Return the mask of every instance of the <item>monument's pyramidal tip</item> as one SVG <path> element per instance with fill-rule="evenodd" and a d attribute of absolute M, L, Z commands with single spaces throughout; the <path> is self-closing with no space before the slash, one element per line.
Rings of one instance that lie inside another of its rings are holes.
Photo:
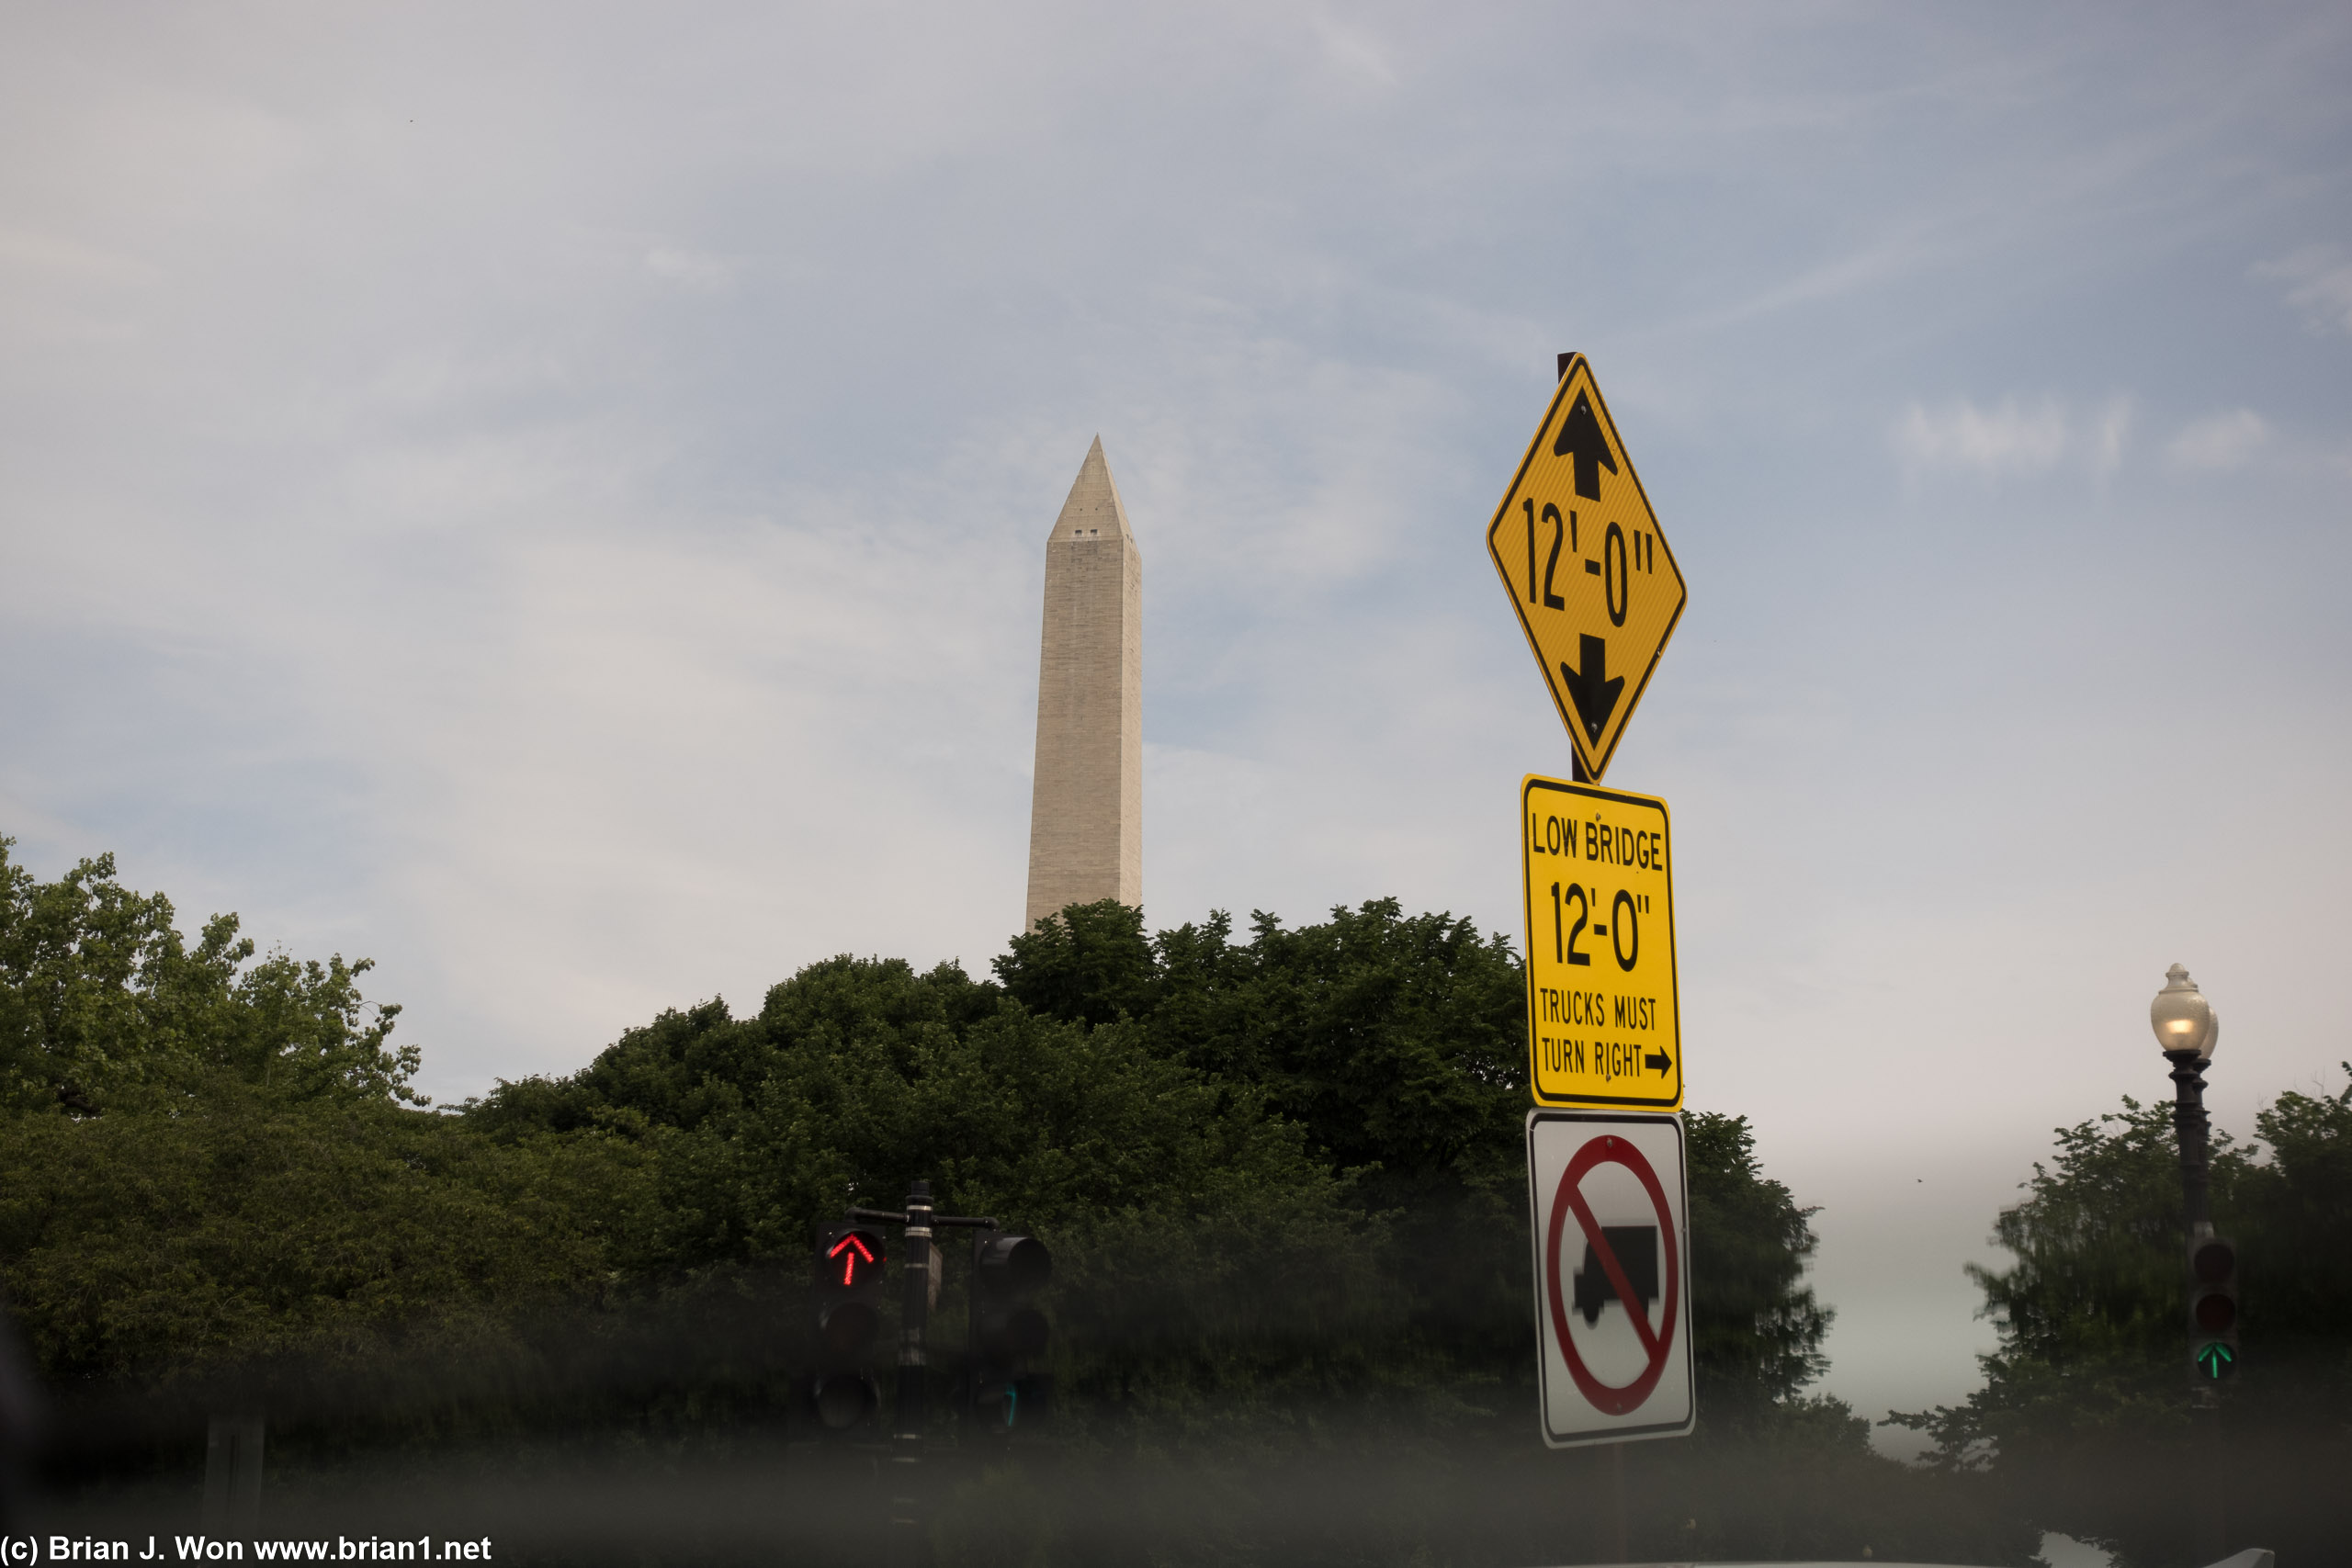
<path fill-rule="evenodd" d="M 1103 453 L 1101 438 L 1096 434 L 1054 527 L 1055 537 L 1133 537 L 1124 505 Z"/>

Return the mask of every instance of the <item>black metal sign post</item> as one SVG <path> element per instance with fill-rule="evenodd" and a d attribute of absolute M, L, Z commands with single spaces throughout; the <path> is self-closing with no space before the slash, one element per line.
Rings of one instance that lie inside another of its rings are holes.
<path fill-rule="evenodd" d="M 2197 1050 L 2169 1050 L 2163 1053 L 2173 1066 L 2169 1076 L 2177 1088 L 2174 1115 L 2179 1155 L 2188 1252 L 2190 1260 L 2191 1336 L 2201 1326 L 2195 1321 L 2198 1270 L 2203 1254 L 2216 1245 L 2209 1201 L 2210 1119 L 2204 1105 L 2206 1057 Z M 2193 1360 L 2189 1374 L 2197 1420 L 2204 1428 L 2209 1455 L 2221 1455 L 2219 1380 L 2228 1369 L 2224 1362 L 2200 1369 Z M 2217 1483 L 2199 1487 L 2196 1523 L 2201 1557 L 2215 1562 L 2226 1554 L 2225 1488 Z M 2234 1273 L 2234 1257 L 2224 1243 L 2220 1246 L 2229 1271 Z"/>
<path fill-rule="evenodd" d="M 892 1535 L 905 1544 L 891 1553 L 896 1560 L 910 1565 L 922 1562 L 921 1510 L 917 1486 L 927 1412 L 927 1329 L 932 1272 L 931 1239 L 933 1213 L 928 1181 L 916 1180 L 906 1200 L 904 1288 L 897 1393 L 897 1416 L 893 1431 L 893 1474 L 897 1477 L 891 1508 Z"/>
<path fill-rule="evenodd" d="M 1613 1561 L 1621 1563 L 1628 1561 L 1623 1467 L 1623 1443 L 1610 1444 L 1611 1464 L 1610 1495 L 1611 1499 Z M 1571 747 L 1571 781 L 1579 784 L 1595 783 L 1587 770 L 1582 757 Z M 1557 353 L 1556 377 L 1566 378 L 1576 356 L 1570 350 Z"/>
<path fill-rule="evenodd" d="M 938 1257 L 932 1243 L 934 1230 L 941 1227 L 998 1228 L 994 1217 L 935 1216 L 928 1180 L 912 1181 L 903 1213 L 852 1207 L 850 1218 L 901 1225 L 905 1241 L 901 1332 L 892 1440 L 891 1559 L 910 1568 L 918 1568 L 925 1560 L 921 1483 L 929 1408 L 928 1322 L 938 1273 Z"/>
<path fill-rule="evenodd" d="M 1611 1485 L 1614 1562 L 1628 1562 L 1628 1557 L 1623 1442 L 1611 1445 Z M 1581 757 L 1571 749 L 1571 780 L 1580 784 L 1593 783 Z M 1562 351 L 1557 354 L 1557 376 L 1565 379 L 1576 356 L 1573 352 Z"/>

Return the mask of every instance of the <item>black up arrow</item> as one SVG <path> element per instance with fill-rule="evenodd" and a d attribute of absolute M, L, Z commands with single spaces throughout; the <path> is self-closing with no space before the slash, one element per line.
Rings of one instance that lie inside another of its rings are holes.
<path fill-rule="evenodd" d="M 1671 1057 L 1663 1051 L 1646 1053 L 1644 1058 L 1644 1066 L 1656 1070 L 1663 1077 L 1672 1066 Z"/>
<path fill-rule="evenodd" d="M 1581 671 L 1572 671 L 1564 661 L 1559 669 L 1577 714 L 1593 743 L 1597 744 L 1619 700 L 1625 678 L 1605 676 L 1606 645 L 1604 639 L 1593 635 L 1579 635 Z"/>
<path fill-rule="evenodd" d="M 1604 467 L 1614 476 L 1619 467 L 1586 394 L 1581 390 L 1561 427 L 1553 450 L 1555 456 L 1570 456 L 1573 459 L 1574 490 L 1580 498 L 1600 501 L 1599 469 Z"/>

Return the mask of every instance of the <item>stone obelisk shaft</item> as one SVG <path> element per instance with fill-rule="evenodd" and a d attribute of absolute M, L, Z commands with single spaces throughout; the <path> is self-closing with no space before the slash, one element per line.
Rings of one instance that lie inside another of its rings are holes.
<path fill-rule="evenodd" d="M 1029 874 L 1024 931 L 1069 905 L 1114 898 L 1134 907 L 1141 904 L 1140 558 L 1098 436 L 1081 466 L 1047 544 Z"/>

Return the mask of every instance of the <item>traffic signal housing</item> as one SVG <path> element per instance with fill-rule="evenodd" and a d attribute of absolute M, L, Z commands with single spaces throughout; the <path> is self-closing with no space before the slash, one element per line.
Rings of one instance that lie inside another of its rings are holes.
<path fill-rule="evenodd" d="M 1051 1280 L 1052 1267 L 1049 1250 L 1033 1236 L 1002 1235 L 987 1237 L 977 1246 L 972 1290 L 973 1366 L 971 1385 L 974 1414 L 983 1427 L 1012 1429 L 1042 1418 L 1050 1397 L 1051 1377 L 1035 1370 L 1050 1345 L 1050 1324 L 1033 1298 Z"/>
<path fill-rule="evenodd" d="M 880 1233 L 865 1226 L 846 1223 L 820 1230 L 816 1260 L 815 1363 L 808 1376 L 808 1399 L 820 1430 L 831 1434 L 847 1433 L 870 1422 L 880 1406 L 880 1391 L 869 1364 L 882 1325 L 880 1303 L 887 1253 Z"/>
<path fill-rule="evenodd" d="M 2234 1375 L 2239 1356 L 2237 1262 L 2235 1243 L 2212 1235 L 2191 1246 L 2188 1303 L 2192 1368 L 2199 1382 L 2218 1382 Z"/>

